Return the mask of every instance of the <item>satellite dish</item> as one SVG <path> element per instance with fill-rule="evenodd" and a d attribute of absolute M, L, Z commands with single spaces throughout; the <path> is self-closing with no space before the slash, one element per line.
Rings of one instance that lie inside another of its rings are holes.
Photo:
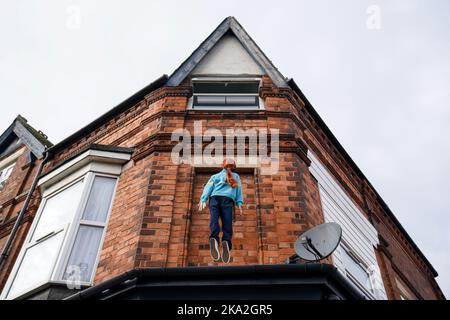
<path fill-rule="evenodd" d="M 292 257 L 296 260 L 300 258 L 307 261 L 318 261 L 328 257 L 332 254 L 339 244 L 342 236 L 342 229 L 337 223 L 331 222 L 333 223 L 326 223 L 316 226 L 300 235 L 295 244 L 296 257 Z"/>

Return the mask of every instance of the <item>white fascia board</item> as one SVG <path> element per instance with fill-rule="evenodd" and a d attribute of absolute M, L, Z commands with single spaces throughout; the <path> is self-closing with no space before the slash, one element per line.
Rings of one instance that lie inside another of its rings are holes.
<path fill-rule="evenodd" d="M 38 186 L 45 189 L 46 187 L 55 183 L 61 180 L 74 172 L 91 163 L 102 163 L 115 164 L 121 167 L 125 163 L 131 159 L 131 154 L 127 153 L 113 152 L 107 151 L 93 150 L 91 149 L 84 152 L 78 156 L 50 172 L 41 178 L 38 182 Z M 111 174 L 117 174 L 117 172 L 111 172 Z"/>

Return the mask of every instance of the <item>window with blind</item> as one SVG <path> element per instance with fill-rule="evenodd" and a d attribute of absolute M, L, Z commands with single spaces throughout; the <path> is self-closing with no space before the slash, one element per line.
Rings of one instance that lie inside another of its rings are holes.
<path fill-rule="evenodd" d="M 42 200 L 24 243 L 1 295 L 1 299 L 12 299 L 24 297 L 52 283 L 66 284 L 78 289 L 82 287 L 92 285 L 113 201 L 116 186 L 123 164 L 131 158 L 131 153 L 116 153 L 93 150 L 89 150 L 44 176 L 38 181 L 42 194 Z M 73 170 L 79 162 L 84 164 Z"/>
<path fill-rule="evenodd" d="M 36 218 L 37 222 L 32 228 L 31 232 L 16 263 L 17 267 L 14 276 L 5 298 L 13 298 L 51 281 L 69 280 L 76 281 L 80 284 L 88 284 L 92 281 L 114 193 L 117 177 L 93 173 L 89 173 L 49 195 L 44 196 Z"/>
<path fill-rule="evenodd" d="M 193 80 L 193 89 L 192 108 L 195 109 L 229 110 L 250 109 L 260 109 L 259 88 L 259 80 L 227 80 L 222 81 L 218 80 L 214 81 L 206 80 Z"/>
<path fill-rule="evenodd" d="M 319 190 L 321 203 L 324 216 L 325 222 L 336 222 L 341 226 L 343 231 L 341 243 L 332 255 L 333 263 L 342 274 L 344 275 L 353 283 L 370 299 L 386 299 L 386 294 L 380 270 L 378 266 L 375 249 L 378 245 L 379 240 L 377 231 L 364 214 L 332 174 L 313 152 L 308 151 L 308 158 L 312 161 L 309 169 L 311 173 L 317 181 Z"/>

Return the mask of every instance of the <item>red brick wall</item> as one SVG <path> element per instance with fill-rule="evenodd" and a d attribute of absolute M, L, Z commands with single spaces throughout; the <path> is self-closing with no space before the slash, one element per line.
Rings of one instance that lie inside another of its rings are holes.
<path fill-rule="evenodd" d="M 302 231 L 323 222 L 323 217 L 317 183 L 309 172 L 305 149 L 311 148 L 342 184 L 349 194 L 369 218 L 385 222 L 386 218 L 380 212 L 368 210 L 364 182 L 346 161 L 305 108 L 303 101 L 290 90 L 274 88 L 266 76 L 261 93 L 266 105 L 266 111 L 243 113 L 220 113 L 185 111 L 191 92 L 188 79 L 182 87 L 157 89 L 131 108 L 105 123 L 59 152 L 45 167 L 47 171 L 88 144 L 94 143 L 136 147 L 131 162 L 125 166 L 119 181 L 95 279 L 99 283 L 135 267 L 166 267 L 210 264 L 208 249 L 208 212 L 198 213 L 196 207 L 202 184 L 208 177 L 205 173 L 188 165 L 175 165 L 170 158 L 171 145 L 170 134 L 176 128 L 186 128 L 193 132 L 194 120 L 203 120 L 203 129 L 217 128 L 223 131 L 227 128 L 276 128 L 280 130 L 280 171 L 273 175 L 262 175 L 251 170 L 242 173 L 246 198 L 245 215 L 237 219 L 235 226 L 235 245 L 232 264 L 281 263 L 293 253 L 293 243 Z M 427 268 L 407 245 L 397 231 L 375 222 L 375 226 L 389 245 L 378 257 L 387 289 L 390 298 L 399 298 L 394 277 L 400 271 L 404 283 L 418 284 L 416 291 L 424 298 L 439 298 L 439 291 Z"/>
<path fill-rule="evenodd" d="M 259 242 L 255 190 L 254 175 L 251 173 L 241 173 L 240 177 L 242 182 L 245 203 L 242 217 L 237 210 L 235 216 L 236 221 L 233 225 L 233 250 L 235 250 L 231 261 L 231 265 L 253 264 L 258 264 L 258 248 Z M 191 224 L 189 229 L 188 260 L 187 266 L 221 265 L 223 263 L 212 263 L 210 258 L 208 240 L 210 232 L 209 227 L 209 212 L 208 208 L 199 213 L 197 207 L 204 186 L 212 173 L 199 173 L 195 175 L 194 184 L 194 191 L 192 200 L 192 209 Z M 189 200 L 188 195 L 182 198 L 184 201 Z M 172 254 L 178 255 L 177 251 Z"/>
<path fill-rule="evenodd" d="M 146 205 L 146 197 L 149 184 L 149 179 L 151 168 L 151 156 L 140 161 L 129 168 L 124 170 L 119 179 L 107 228 L 107 231 L 100 256 L 95 282 L 97 283 L 109 278 L 113 275 L 117 275 L 134 268 L 136 259 L 141 258 L 137 254 L 137 249 L 140 238 L 141 227 L 145 222 L 143 215 Z"/>

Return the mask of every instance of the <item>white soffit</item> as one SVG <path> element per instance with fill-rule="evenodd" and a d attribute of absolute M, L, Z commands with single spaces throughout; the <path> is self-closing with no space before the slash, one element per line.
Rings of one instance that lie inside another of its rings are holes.
<path fill-rule="evenodd" d="M 38 186 L 45 187 L 53 184 L 61 180 L 76 171 L 89 164 L 93 162 L 113 164 L 121 166 L 125 163 L 131 159 L 131 154 L 127 153 L 116 152 L 95 150 L 89 149 L 68 162 L 63 164 L 52 171 L 43 176 L 38 182 Z"/>

